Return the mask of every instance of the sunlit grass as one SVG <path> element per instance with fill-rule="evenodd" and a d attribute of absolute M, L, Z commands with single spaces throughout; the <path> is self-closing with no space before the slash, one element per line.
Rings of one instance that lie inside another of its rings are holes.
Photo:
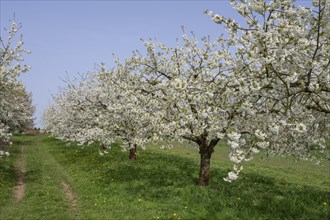
<path fill-rule="evenodd" d="M 61 195 L 54 201 L 54 195 L 48 197 L 52 202 L 47 200 L 47 196 L 43 197 L 45 203 L 53 204 L 58 213 L 57 218 L 109 219 L 328 219 L 330 215 L 330 161 L 324 161 L 318 166 L 305 161 L 296 161 L 292 158 L 285 158 L 277 157 L 264 159 L 264 155 L 260 155 L 246 165 L 238 181 L 231 184 L 224 182 L 223 178 L 231 167 L 231 163 L 227 159 L 227 148 L 223 145 L 218 145 L 212 159 L 210 186 L 202 188 L 197 185 L 199 162 L 199 155 L 197 150 L 182 144 L 171 150 L 163 150 L 156 146 L 149 145 L 146 151 L 139 150 L 138 161 L 128 161 L 128 152 L 122 152 L 118 146 L 114 146 L 105 156 L 99 156 L 96 145 L 83 148 L 76 146 L 67 147 L 62 142 L 43 136 L 34 137 L 16 137 L 16 144 L 19 139 L 23 143 L 29 139 L 43 147 L 43 150 L 33 144 L 29 147 L 39 149 L 30 151 L 34 153 L 40 152 L 34 157 L 41 157 L 46 155 L 47 160 L 42 162 L 33 161 L 30 166 L 44 166 L 45 171 L 49 168 L 52 174 L 40 173 L 34 181 L 38 182 L 45 178 L 50 180 L 40 184 L 41 188 L 48 189 L 43 184 L 56 184 L 56 180 L 64 178 L 72 187 L 78 202 L 76 213 L 70 213 L 67 202 Z M 36 210 L 40 204 L 37 198 L 30 193 L 27 196 L 26 209 Z M 40 219 L 44 215 L 34 212 L 27 217 L 21 211 L 15 214 L 20 219 Z M 5 204 L 9 196 L 2 198 L 1 204 Z M 57 216 L 55 212 L 51 212 L 53 217 Z M 47 167 L 47 164 L 55 167 Z M 9 203 L 11 207 L 16 205 Z"/>
<path fill-rule="evenodd" d="M 67 212 L 69 205 L 65 198 L 61 187 L 60 182 L 66 178 L 66 174 L 59 164 L 54 160 L 53 156 L 48 153 L 49 147 L 44 141 L 48 137 L 17 136 L 13 138 L 14 144 L 11 149 L 12 157 L 10 160 L 10 165 L 11 169 L 14 169 L 13 157 L 19 158 L 19 153 L 22 146 L 24 147 L 24 155 L 25 173 L 24 177 L 25 187 L 25 195 L 22 201 L 17 202 L 12 193 L 12 188 L 17 184 L 18 176 L 17 171 L 7 170 L 6 172 L 8 177 L 3 180 L 3 176 L 0 176 L 0 179 L 6 182 L 11 189 L 6 191 L 1 190 L 1 195 L 5 195 L 8 199 L 1 199 L 0 201 L 2 205 L 0 208 L 0 219 L 68 219 L 73 217 L 72 213 Z M 0 166 L 2 166 L 1 161 Z"/>

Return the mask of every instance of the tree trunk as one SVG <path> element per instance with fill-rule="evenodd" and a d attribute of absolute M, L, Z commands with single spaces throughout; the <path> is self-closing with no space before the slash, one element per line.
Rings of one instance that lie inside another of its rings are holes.
<path fill-rule="evenodd" d="M 105 150 L 109 149 L 103 144 L 102 143 L 100 147 L 101 149 L 101 150 L 105 151 Z"/>
<path fill-rule="evenodd" d="M 135 143 L 132 148 L 130 143 L 129 145 L 130 146 L 129 159 L 132 160 L 136 160 L 137 158 L 137 154 L 136 156 L 137 150 L 137 146 Z"/>
<path fill-rule="evenodd" d="M 212 153 L 210 152 L 205 151 L 200 153 L 200 166 L 199 181 L 199 185 L 202 186 L 207 186 L 209 185 L 210 171 L 210 162 Z"/>
<path fill-rule="evenodd" d="M 218 140 L 215 139 L 213 140 L 208 144 L 207 145 L 206 138 L 200 145 L 199 149 L 200 151 L 200 164 L 199 181 L 199 185 L 202 186 L 207 186 L 209 185 L 210 173 L 210 168 L 211 156 L 214 151 L 214 148 L 218 141 Z"/>

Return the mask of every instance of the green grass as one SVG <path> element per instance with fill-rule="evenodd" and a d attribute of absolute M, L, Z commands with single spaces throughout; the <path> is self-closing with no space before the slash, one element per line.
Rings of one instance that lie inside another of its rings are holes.
<path fill-rule="evenodd" d="M 15 186 L 18 179 L 18 173 L 15 168 L 15 157 L 13 157 L 18 151 L 16 147 L 12 147 L 8 149 L 11 151 L 11 156 L 2 158 L 0 158 L 0 207 L 4 207 L 11 198 L 11 196 L 12 188 Z M 1 212 L 0 212 L 0 218 L 1 216 Z"/>
<path fill-rule="evenodd" d="M 14 145 L 12 148 L 12 155 L 17 158 L 21 147 L 24 146 L 24 163 L 26 168 L 25 181 L 25 196 L 23 200 L 18 203 L 12 195 L 10 198 L 8 192 L 12 193 L 11 187 L 15 186 L 18 179 L 18 172 L 12 170 L 16 167 L 12 159 L 6 159 L 8 169 L 3 171 L 6 174 L 4 179 L 1 174 L 1 180 L 5 182 L 7 190 L 1 190 L 1 195 L 5 195 L 3 199 L 1 196 L 0 219 L 66 219 L 73 218 L 72 213 L 67 212 L 69 205 L 62 191 L 60 183 L 61 181 L 66 179 L 66 175 L 65 171 L 49 152 L 49 147 L 45 141 L 47 137 L 18 136 L 20 137 L 14 137 Z M 0 165 L 2 168 L 2 160 Z"/>
<path fill-rule="evenodd" d="M 13 156 L 17 155 L 19 146 L 26 145 L 26 197 L 18 204 L 11 196 L 11 187 L 16 184 L 17 174 L 13 167 L 14 162 L 13 157 L 7 158 L 0 163 L 0 196 L 0 219 L 134 219 L 330 219 L 330 164 L 328 160 L 322 161 L 321 165 L 315 165 L 305 161 L 296 161 L 292 158 L 277 157 L 262 159 L 260 155 L 250 162 L 245 164 L 243 172 L 238 180 L 230 184 L 222 180 L 231 166 L 227 156 L 227 148 L 223 145 L 217 146 L 211 162 L 211 179 L 209 187 L 201 187 L 197 186 L 199 163 L 198 150 L 179 145 L 174 150 L 162 150 L 155 146 L 150 145 L 147 151 L 139 150 L 138 161 L 128 161 L 128 152 L 122 152 L 118 146 L 114 146 L 106 156 L 99 156 L 96 146 L 82 148 L 76 146 L 68 147 L 59 141 L 42 135 L 30 137 L 14 137 Z M 74 212 L 63 194 L 60 184 L 63 180 L 70 184 L 77 200 L 77 208 Z"/>

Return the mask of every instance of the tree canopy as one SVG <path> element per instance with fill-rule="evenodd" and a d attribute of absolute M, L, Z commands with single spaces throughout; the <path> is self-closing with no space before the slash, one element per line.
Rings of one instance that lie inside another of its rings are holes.
<path fill-rule="evenodd" d="M 21 74 L 27 72 L 30 68 L 30 66 L 22 65 L 23 60 L 24 62 L 23 55 L 31 53 L 22 47 L 24 43 L 21 35 L 17 40 L 17 36 L 20 26 L 13 19 L 10 29 L 6 30 L 7 35 L 8 35 L 6 39 L 1 36 L 0 41 L 0 115 L 0 147 L 2 147 L 10 142 L 10 137 L 13 132 L 21 132 L 33 128 L 33 121 L 34 107 L 32 104 L 32 95 L 26 91 L 25 87 L 21 81 L 18 78 Z M 6 153 L 1 150 L 2 154 Z"/>
<path fill-rule="evenodd" d="M 312 8 L 297 6 L 291 1 L 231 1 L 233 7 L 245 20 L 245 24 L 240 24 L 230 18 L 225 18 L 208 10 L 206 14 L 227 31 L 227 35 L 218 37 L 212 41 L 210 36 L 198 40 L 193 33 L 190 37 L 184 32 L 176 47 L 169 47 L 159 42 L 143 41 L 146 49 L 144 53 L 136 51 L 122 63 L 117 60 L 114 68 L 110 71 L 101 66 L 98 72 L 91 74 L 75 86 L 70 82 L 65 90 L 55 97 L 55 103 L 45 112 L 44 121 L 47 129 L 56 136 L 62 139 L 82 143 L 99 142 L 108 146 L 119 137 L 128 143 L 129 149 L 137 145 L 142 145 L 150 140 L 167 140 L 188 141 L 198 147 L 200 155 L 200 165 L 199 184 L 206 187 L 209 183 L 211 157 L 219 140 L 227 141 L 229 148 L 229 158 L 235 164 L 224 180 L 230 182 L 237 179 L 245 161 L 252 160 L 253 156 L 262 150 L 266 150 L 270 154 L 290 154 L 304 159 L 317 160 L 310 153 L 308 144 L 316 144 L 321 152 L 325 147 L 325 138 L 329 137 L 330 89 L 330 55 L 329 1 L 321 0 L 315 1 Z"/>

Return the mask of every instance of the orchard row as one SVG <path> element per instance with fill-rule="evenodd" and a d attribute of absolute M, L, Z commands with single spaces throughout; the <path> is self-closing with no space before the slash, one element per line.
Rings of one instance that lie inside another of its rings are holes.
<path fill-rule="evenodd" d="M 329 16 L 329 1 L 315 1 L 315 8 L 296 7 L 291 1 L 272 1 L 268 3 L 261 1 L 253 1 L 248 3 L 232 1 L 232 6 L 245 18 L 246 24 L 241 24 L 208 11 L 205 12 L 217 23 L 226 29 L 228 37 L 220 37 L 213 41 L 208 37 L 198 40 L 193 34 L 190 38 L 184 31 L 176 47 L 169 47 L 159 42 L 144 41 L 145 52 L 136 51 L 123 62 L 115 60 L 116 65 L 109 71 L 101 64 L 98 71 L 81 78 L 79 82 L 68 82 L 67 88 L 54 97 L 55 103 L 44 113 L 44 121 L 46 129 L 60 139 L 84 144 L 99 143 L 104 148 L 108 148 L 117 139 L 124 140 L 124 148 L 131 150 L 131 158 L 135 158 L 136 148 L 151 140 L 180 141 L 188 141 L 196 144 L 200 154 L 200 165 L 199 184 L 204 186 L 209 184 L 210 168 L 210 160 L 218 141 L 223 140 L 228 142 L 230 159 L 234 164 L 233 169 L 225 180 L 230 182 L 238 178 L 243 162 L 249 160 L 262 149 L 266 149 L 269 153 L 290 154 L 306 159 L 313 159 L 308 148 L 308 144 L 316 144 L 322 152 L 325 147 L 325 138 L 329 136 L 330 90 L 329 76 L 330 30 L 327 20 Z"/>
<path fill-rule="evenodd" d="M 205 186 L 209 184 L 211 157 L 219 141 L 227 141 L 229 148 L 229 157 L 233 164 L 233 169 L 224 180 L 230 182 L 237 179 L 245 161 L 252 160 L 253 156 L 262 150 L 272 154 L 294 155 L 304 159 L 316 160 L 311 155 L 309 145 L 314 144 L 320 152 L 326 149 L 325 140 L 330 135 L 330 55 L 330 27 L 327 19 L 330 15 L 329 1 L 324 0 L 314 1 L 312 8 L 297 6 L 291 0 L 263 1 L 232 1 L 232 5 L 245 22 L 240 23 L 209 11 L 204 12 L 216 23 L 227 32 L 226 36 L 219 36 L 213 42 L 209 36 L 198 40 L 193 34 L 188 35 L 184 32 L 174 48 L 155 41 L 143 41 L 146 51 L 134 51 L 132 55 L 123 61 L 116 59 L 114 67 L 109 71 L 102 63 L 96 72 L 85 75 L 77 81 L 68 81 L 66 88 L 54 96 L 54 103 L 44 112 L 43 121 L 46 130 L 61 140 L 83 144 L 99 143 L 104 153 L 118 138 L 124 141 L 123 148 L 129 150 L 131 159 L 136 159 L 136 149 L 153 140 L 161 140 L 167 143 L 178 141 L 194 143 L 199 148 L 200 162 L 199 184 Z"/>
<path fill-rule="evenodd" d="M 30 52 L 22 48 L 23 44 L 22 35 L 18 40 L 17 33 L 19 31 L 20 25 L 13 21 L 12 20 L 10 29 L 6 31 L 8 39 L 0 38 L 0 112 L 0 157 L 9 155 L 9 152 L 4 149 L 6 145 L 10 144 L 10 136 L 15 132 L 21 132 L 33 128 L 33 116 L 35 108 L 32 104 L 32 95 L 26 92 L 25 87 L 18 78 L 21 74 L 28 71 L 31 67 L 20 64 L 23 60 L 22 55 L 30 53 Z"/>

